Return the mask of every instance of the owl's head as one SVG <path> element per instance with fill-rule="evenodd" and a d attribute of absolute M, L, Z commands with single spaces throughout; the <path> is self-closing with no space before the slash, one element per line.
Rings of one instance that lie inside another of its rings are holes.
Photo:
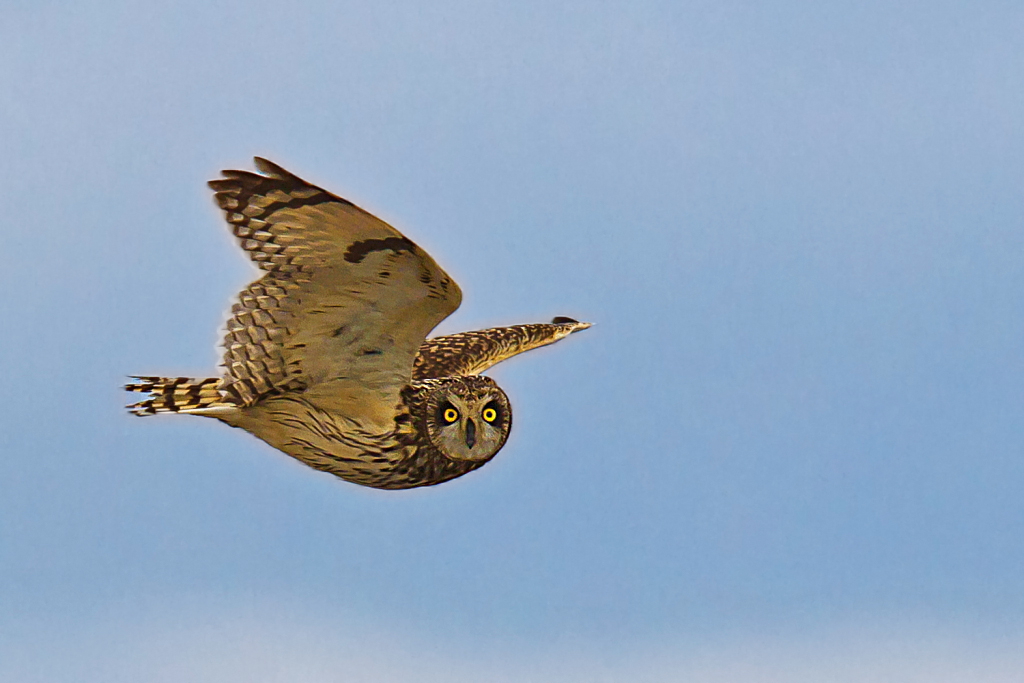
<path fill-rule="evenodd" d="M 422 405 L 429 441 L 446 457 L 459 461 L 485 461 L 494 456 L 504 445 L 510 432 L 512 419 L 511 405 L 505 393 L 491 378 L 480 376 L 465 376 L 428 381 L 433 385 Z"/>

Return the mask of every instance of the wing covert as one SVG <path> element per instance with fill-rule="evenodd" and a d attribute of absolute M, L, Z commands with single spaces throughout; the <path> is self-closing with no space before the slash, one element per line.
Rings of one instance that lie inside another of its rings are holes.
<path fill-rule="evenodd" d="M 386 421 L 399 399 L 399 391 L 409 381 L 416 352 L 430 330 L 459 306 L 462 294 L 458 286 L 422 249 L 391 226 L 349 202 L 307 182 L 265 159 L 255 158 L 256 166 L 263 174 L 231 170 L 209 184 L 242 248 L 266 274 L 241 292 L 233 308 L 225 340 L 223 390 L 243 405 L 251 405 L 265 395 L 288 389 L 305 389 L 307 398 L 329 409 Z"/>

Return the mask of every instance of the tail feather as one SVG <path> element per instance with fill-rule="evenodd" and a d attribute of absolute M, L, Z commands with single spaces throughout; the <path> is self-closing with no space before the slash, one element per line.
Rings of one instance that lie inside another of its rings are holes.
<path fill-rule="evenodd" d="M 189 413 L 204 409 L 223 406 L 228 407 L 236 405 L 219 390 L 220 378 L 197 379 L 181 377 L 173 378 L 150 376 L 132 377 L 135 382 L 124 386 L 127 391 L 150 393 L 149 398 L 125 407 L 134 415 L 145 416 L 166 412 L 173 413 Z"/>

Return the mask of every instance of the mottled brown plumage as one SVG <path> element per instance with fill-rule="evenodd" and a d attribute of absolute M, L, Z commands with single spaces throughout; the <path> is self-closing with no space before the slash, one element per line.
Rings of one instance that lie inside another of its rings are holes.
<path fill-rule="evenodd" d="M 480 374 L 497 363 L 529 350 L 553 343 L 574 332 L 591 327 L 589 323 L 582 323 L 569 318 L 557 318 L 551 323 L 526 324 L 465 332 L 426 340 L 421 346 L 414 362 L 413 380 L 447 376 Z"/>
<path fill-rule="evenodd" d="M 223 171 L 224 178 L 209 182 L 239 243 L 265 275 L 240 292 L 227 325 L 222 377 L 206 379 L 139 377 L 125 388 L 151 395 L 128 409 L 138 415 L 172 412 L 212 417 L 247 431 L 302 462 L 358 484 L 390 489 L 438 484 L 482 466 L 504 445 L 511 427 L 511 406 L 503 391 L 489 378 L 477 376 L 489 367 L 516 354 L 553 342 L 590 325 L 561 317 L 549 323 L 511 326 L 425 339 L 431 329 L 459 306 L 462 297 L 458 285 L 420 248 L 389 225 L 343 199 L 310 184 L 267 160 L 256 158 L 259 174 L 243 171 Z"/>

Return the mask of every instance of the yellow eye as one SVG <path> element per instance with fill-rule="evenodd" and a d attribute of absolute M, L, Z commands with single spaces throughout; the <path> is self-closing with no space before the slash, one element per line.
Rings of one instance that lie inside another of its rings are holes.
<path fill-rule="evenodd" d="M 494 422 L 497 418 L 497 411 L 493 408 L 487 407 L 489 408 L 485 408 L 482 414 L 483 419 L 487 422 Z"/>
<path fill-rule="evenodd" d="M 443 416 L 444 420 L 448 423 L 454 423 L 458 418 L 458 411 L 455 409 L 450 407 L 444 410 Z"/>

